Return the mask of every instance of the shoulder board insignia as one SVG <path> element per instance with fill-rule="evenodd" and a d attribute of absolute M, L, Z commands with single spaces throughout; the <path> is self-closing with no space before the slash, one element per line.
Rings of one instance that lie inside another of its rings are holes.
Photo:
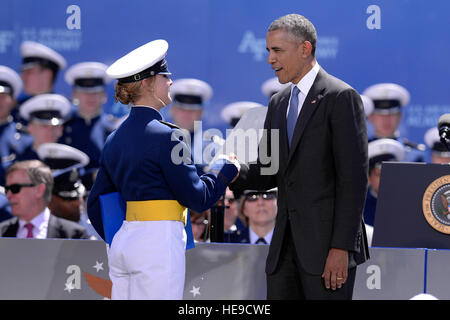
<path fill-rule="evenodd" d="M 157 120 L 160 122 L 163 124 L 164 124 L 172 128 L 176 129 L 180 129 L 181 128 L 176 125 L 172 123 L 161 120 Z"/>

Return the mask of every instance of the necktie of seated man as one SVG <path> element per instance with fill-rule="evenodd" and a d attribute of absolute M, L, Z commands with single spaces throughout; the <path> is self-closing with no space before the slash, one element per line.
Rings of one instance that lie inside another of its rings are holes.
<path fill-rule="evenodd" d="M 27 223 L 23 226 L 27 229 L 28 233 L 27 231 L 27 238 L 33 238 L 33 232 L 32 234 L 33 224 L 31 223 Z"/>
<path fill-rule="evenodd" d="M 298 95 L 300 91 L 297 86 L 294 86 L 292 92 L 291 96 L 289 109 L 287 119 L 287 133 L 289 145 L 290 148 L 293 134 L 297 120 L 298 114 Z"/>
<path fill-rule="evenodd" d="M 260 237 L 256 242 L 256 244 L 267 244 L 266 240 L 264 238 Z"/>

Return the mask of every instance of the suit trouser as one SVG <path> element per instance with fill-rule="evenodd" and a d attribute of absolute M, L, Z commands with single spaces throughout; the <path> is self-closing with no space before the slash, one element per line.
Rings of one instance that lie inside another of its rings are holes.
<path fill-rule="evenodd" d="M 308 273 L 303 269 L 295 251 L 295 247 L 291 232 L 290 224 L 288 221 L 278 263 L 275 272 L 267 276 L 267 299 L 277 300 L 282 299 L 287 300 L 291 299 L 308 300 L 350 300 L 352 297 L 354 284 L 356 273 L 356 267 L 352 268 L 348 270 L 348 277 L 344 285 L 339 289 L 334 290 L 326 289 L 323 278 L 319 275 L 315 275 Z"/>
<path fill-rule="evenodd" d="M 111 298 L 120 300 L 127 299 L 135 300 L 148 299 L 182 299 L 183 295 L 185 278 L 185 256 L 186 236 L 183 223 L 178 221 L 125 221 L 114 237 L 108 254 L 110 277 L 113 284 Z"/>

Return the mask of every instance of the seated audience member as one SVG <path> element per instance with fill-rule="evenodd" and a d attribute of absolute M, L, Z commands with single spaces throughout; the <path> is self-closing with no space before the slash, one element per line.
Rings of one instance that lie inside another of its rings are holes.
<path fill-rule="evenodd" d="M 51 201 L 49 205 L 49 208 L 53 215 L 62 218 L 76 222 L 86 228 L 91 239 L 100 239 L 90 222 L 84 209 L 85 193 L 86 190 L 82 182 L 80 173 L 85 169 L 89 162 L 89 157 L 83 152 L 77 149 L 67 145 L 55 143 L 44 143 L 38 148 L 37 153 L 41 161 L 42 161 L 51 168 L 54 180 L 54 184 Z"/>
<path fill-rule="evenodd" d="M 379 83 L 369 87 L 363 91 L 362 95 L 366 96 L 372 100 L 374 105 L 373 111 L 369 114 L 368 119 L 369 123 L 373 126 L 373 134 L 369 134 L 369 142 L 378 139 L 387 138 L 396 140 L 403 144 L 405 148 L 405 161 L 416 162 L 423 162 L 425 159 L 425 145 L 414 142 L 405 137 L 401 136 L 400 131 L 400 127 L 403 115 L 403 109 L 408 106 L 410 99 L 410 95 L 407 89 L 400 85 L 393 83 Z"/>
<path fill-rule="evenodd" d="M 257 107 L 266 107 L 261 104 L 255 102 L 247 101 L 238 101 L 240 102 L 235 102 L 227 105 L 222 109 L 221 114 L 221 118 L 228 123 L 231 128 L 234 128 L 241 118 L 249 109 Z"/>
<path fill-rule="evenodd" d="M 192 231 L 194 239 L 194 242 L 205 242 L 209 241 L 209 230 L 208 226 L 209 222 L 208 219 L 210 212 L 210 210 L 205 211 L 201 213 L 195 212 L 197 211 L 190 210 L 190 218 L 192 227 Z"/>
<path fill-rule="evenodd" d="M 445 164 L 450 164 L 450 152 L 442 142 L 441 142 L 438 129 L 435 127 L 428 129 L 424 136 L 424 140 L 428 147 L 431 152 L 430 159 L 430 163 Z"/>
<path fill-rule="evenodd" d="M 89 165 L 85 168 L 86 174 L 82 176 L 82 180 L 87 190 L 91 189 L 93 182 L 93 177 L 99 166 L 100 156 L 106 139 L 111 132 L 115 129 L 118 119 L 111 114 L 105 113 L 103 108 L 107 100 L 106 86 L 112 79 L 108 77 L 106 73 L 107 65 L 99 62 L 81 62 L 70 67 L 65 73 L 65 77 L 66 83 L 72 87 L 72 111 L 67 122 L 64 123 L 64 128 L 62 136 L 58 142 L 69 145 L 82 151 L 88 155 L 90 159 Z"/>
<path fill-rule="evenodd" d="M 85 228 L 74 222 L 54 216 L 50 211 L 48 207 L 52 196 L 53 180 L 52 173 L 49 167 L 38 160 L 29 160 L 15 163 L 7 169 L 5 192 L 11 207 L 13 217 L 0 223 L 0 236 L 5 237 L 30 238 L 37 238 L 41 239 L 50 238 L 62 238 L 87 239 L 88 235 Z"/>
<path fill-rule="evenodd" d="M 23 119 L 20 113 L 21 105 L 30 98 L 45 93 L 54 93 L 54 86 L 60 71 L 66 67 L 67 63 L 63 56 L 51 48 L 37 42 L 31 41 L 23 41 L 20 47 L 20 54 L 22 58 L 21 71 L 21 78 L 24 84 L 23 91 L 18 97 L 18 107 L 11 112 L 17 128 L 20 132 L 25 132 L 27 121 Z"/>
<path fill-rule="evenodd" d="M 0 66 L 0 155 L 1 159 L 0 168 L 0 185 L 4 186 L 5 182 L 4 178 L 6 169 L 12 164 L 18 154 L 22 152 L 25 147 L 31 142 L 31 137 L 28 135 L 21 135 L 16 129 L 16 124 L 13 120 L 11 113 L 17 105 L 17 98 L 22 89 L 23 85 L 21 78 L 15 71 L 5 66 Z"/>
<path fill-rule="evenodd" d="M 36 152 L 36 151 L 41 144 L 46 143 L 56 143 L 61 136 L 63 129 L 63 124 L 70 110 L 70 103 L 64 96 L 57 94 L 41 94 L 28 99 L 22 106 L 21 104 L 20 113 L 21 117 L 27 121 L 27 129 L 32 138 L 32 140 L 22 153 L 17 155 L 16 161 L 33 160 L 40 160 Z"/>
<path fill-rule="evenodd" d="M 398 141 L 391 139 L 378 139 L 368 143 L 369 172 L 368 187 L 364 211 L 364 221 L 366 225 L 373 227 L 374 225 L 376 206 L 379 190 L 380 178 L 382 166 L 381 167 L 383 161 L 404 161 L 405 148 L 403 144 Z"/>
<path fill-rule="evenodd" d="M 241 197 L 240 210 L 247 220 L 247 227 L 243 230 L 238 230 L 230 235 L 229 242 L 238 243 L 263 244 L 270 244 L 272 237 L 276 219 L 277 211 L 277 188 L 267 190 L 245 190 L 242 197 Z"/>
<path fill-rule="evenodd" d="M 267 97 L 268 101 L 269 101 L 272 96 L 290 85 L 289 83 L 283 84 L 279 83 L 278 77 L 272 77 L 263 82 L 261 86 L 261 90 L 263 94 Z"/>
<path fill-rule="evenodd" d="M 228 188 L 227 187 L 224 199 L 225 200 L 224 207 L 225 205 L 224 212 L 224 232 L 233 232 L 237 230 L 241 230 L 246 227 L 244 222 L 245 218 L 239 215 L 239 198 L 235 197 L 235 193 Z M 219 199 L 219 204 L 221 203 Z"/>

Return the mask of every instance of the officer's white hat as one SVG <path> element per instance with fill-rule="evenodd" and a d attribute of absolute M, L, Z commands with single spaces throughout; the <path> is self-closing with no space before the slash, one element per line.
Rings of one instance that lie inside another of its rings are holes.
<path fill-rule="evenodd" d="M 77 149 L 67 145 L 56 143 L 44 143 L 38 147 L 37 152 L 40 159 L 51 168 L 54 179 L 54 184 L 53 193 L 61 197 L 71 199 L 83 196 L 85 188 L 81 181 L 80 175 L 78 170 L 89 163 L 89 157 L 83 152 Z"/>
<path fill-rule="evenodd" d="M 450 153 L 444 144 L 441 142 L 439 134 L 439 130 L 435 127 L 434 127 L 427 130 L 424 136 L 424 140 L 428 147 L 431 149 L 432 153 L 434 153 L 442 157 L 450 157 Z"/>
<path fill-rule="evenodd" d="M 373 112 L 374 108 L 374 104 L 372 100 L 368 97 L 364 95 L 360 95 L 362 100 L 366 117 L 367 117 Z"/>
<path fill-rule="evenodd" d="M 0 65 L 0 93 L 9 93 L 12 97 L 17 98 L 21 91 L 23 87 L 23 83 L 19 75 L 12 69 L 6 66 Z"/>
<path fill-rule="evenodd" d="M 393 83 L 379 83 L 371 86 L 365 90 L 364 89 L 363 95 L 365 95 L 372 99 L 374 103 L 374 108 L 373 112 L 383 114 L 390 114 L 400 112 L 402 107 L 407 106 L 410 100 L 410 95 L 407 89 L 397 84 Z"/>
<path fill-rule="evenodd" d="M 368 146 L 368 150 L 369 166 L 370 169 L 379 164 L 383 161 L 401 161 L 404 159 L 405 151 L 403 144 L 393 139 L 383 138 L 384 139 L 379 139 L 369 142 Z"/>
<path fill-rule="evenodd" d="M 39 64 L 39 65 L 50 68 L 55 72 L 66 67 L 66 61 L 63 56 L 54 50 L 40 43 L 31 41 L 24 41 L 21 45 L 20 50 L 22 58 L 23 58 L 22 69 L 25 69 Z"/>
<path fill-rule="evenodd" d="M 139 81 L 157 74 L 165 74 L 169 75 L 171 74 L 167 68 L 167 61 L 164 59 L 168 49 L 168 44 L 166 40 L 159 39 L 147 43 L 130 52 L 116 61 L 110 66 L 106 70 L 107 75 L 112 78 L 118 79 L 120 83 L 127 83 Z"/>
<path fill-rule="evenodd" d="M 246 111 L 252 108 L 259 107 L 266 107 L 261 104 L 255 102 L 247 101 L 238 101 L 240 102 L 236 102 L 226 105 L 222 111 L 221 110 L 221 115 L 222 119 L 226 121 L 230 126 L 234 127 Z"/>
<path fill-rule="evenodd" d="M 207 102 L 211 98 L 213 94 L 213 90 L 211 86 L 204 81 L 198 79 L 188 78 L 180 79 L 174 81 L 170 88 L 171 97 L 173 98 L 178 107 L 185 109 L 192 110 L 198 110 L 203 108 L 203 103 Z"/>
<path fill-rule="evenodd" d="M 57 94 L 40 94 L 29 99 L 20 106 L 20 116 L 27 121 L 34 121 L 38 123 L 49 125 L 60 125 L 64 123 L 71 107 L 68 99 L 61 95 Z"/>
<path fill-rule="evenodd" d="M 271 96 L 280 91 L 286 87 L 290 85 L 290 83 L 282 84 L 279 82 L 278 77 L 273 77 L 263 82 L 262 87 L 261 85 L 261 90 L 263 94 L 270 98 Z"/>
<path fill-rule="evenodd" d="M 100 91 L 104 90 L 104 86 L 112 80 L 106 73 L 108 66 L 102 63 L 98 62 L 82 62 L 76 64 L 72 66 L 66 71 L 65 76 L 65 81 L 70 85 L 79 90 L 88 91 Z"/>

